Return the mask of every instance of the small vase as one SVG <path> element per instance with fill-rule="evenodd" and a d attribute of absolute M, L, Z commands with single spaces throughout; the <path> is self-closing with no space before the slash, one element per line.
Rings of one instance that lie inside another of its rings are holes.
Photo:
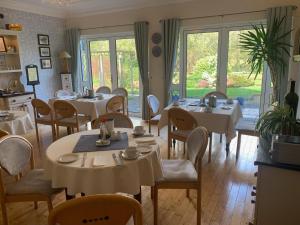
<path fill-rule="evenodd" d="M 299 98 L 297 94 L 295 92 L 295 81 L 291 81 L 291 85 L 290 92 L 286 95 L 285 100 L 285 104 L 289 106 L 293 111 L 293 114 L 295 118 L 297 114 L 297 112 L 298 102 Z"/>

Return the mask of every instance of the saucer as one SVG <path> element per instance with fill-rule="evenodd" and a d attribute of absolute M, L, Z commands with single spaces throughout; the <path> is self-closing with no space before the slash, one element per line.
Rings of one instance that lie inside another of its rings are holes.
<path fill-rule="evenodd" d="M 59 157 L 57 161 L 61 163 L 71 163 L 77 161 L 79 156 L 77 154 L 71 153 L 70 154 L 66 154 Z"/>
<path fill-rule="evenodd" d="M 139 152 L 138 150 L 135 155 L 132 157 L 127 157 L 129 156 L 125 153 L 127 152 L 122 152 L 121 156 L 122 156 L 123 159 L 128 160 L 134 160 L 138 158 L 140 153 Z"/>
<path fill-rule="evenodd" d="M 140 146 L 137 146 L 138 151 L 142 154 L 146 154 L 151 152 L 152 151 L 152 147 L 148 145 L 149 146 L 146 145 L 142 146 L 144 145 Z"/>
<path fill-rule="evenodd" d="M 103 146 L 107 146 L 110 145 L 110 140 L 102 140 L 100 139 L 96 141 L 96 146 L 101 146 L 99 147 Z"/>

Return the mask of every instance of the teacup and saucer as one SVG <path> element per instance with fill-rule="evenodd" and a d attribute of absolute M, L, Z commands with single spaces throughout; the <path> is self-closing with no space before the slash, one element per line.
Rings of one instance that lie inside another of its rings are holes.
<path fill-rule="evenodd" d="M 137 159 L 139 155 L 139 151 L 138 151 L 137 147 L 133 146 L 129 146 L 122 154 L 122 156 L 124 159 L 131 160 Z"/>
<path fill-rule="evenodd" d="M 145 131 L 143 126 L 135 126 L 133 133 L 133 135 L 137 136 L 141 136 L 145 134 Z"/>

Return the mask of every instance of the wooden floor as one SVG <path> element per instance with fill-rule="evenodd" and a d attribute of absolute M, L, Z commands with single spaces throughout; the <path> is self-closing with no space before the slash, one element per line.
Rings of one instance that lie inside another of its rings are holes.
<path fill-rule="evenodd" d="M 253 164 L 256 154 L 257 137 L 242 136 L 241 150 L 239 159 L 236 163 L 235 157 L 236 145 L 236 139 L 233 140 L 230 147 L 231 151 L 229 157 L 226 158 L 224 141 L 220 144 L 219 139 L 219 135 L 215 134 L 213 140 L 213 150 L 211 163 L 207 164 L 207 152 L 203 160 L 203 179 L 202 183 L 203 187 L 202 196 L 202 225 L 245 225 L 251 220 L 253 212 L 253 206 L 251 203 L 251 195 L 252 187 L 255 183 L 255 179 L 253 175 L 256 169 Z M 191 190 L 191 199 L 185 198 L 185 190 L 159 190 L 159 225 L 192 225 L 196 224 L 196 194 Z M 38 210 L 34 210 L 33 203 L 12 203 L 7 205 L 9 215 L 10 225 L 46 225 L 48 213 L 46 204 L 40 201 Z M 24 135 L 35 145 L 35 156 L 37 163 L 37 167 L 42 167 L 42 159 L 45 151 L 51 142 L 51 133 L 48 127 L 40 127 L 42 144 L 40 153 L 38 150 L 34 132 Z M 142 201 L 144 217 L 144 224 L 149 225 L 153 224 L 153 215 L 152 202 L 150 198 L 150 188 L 142 187 Z M 54 199 L 54 207 L 65 200 L 65 196 L 61 194 Z M 178 145 L 175 152 L 176 157 L 182 155 L 182 146 Z M 166 157 L 166 145 L 161 147 L 163 157 Z M 166 140 L 166 129 L 162 129 L 161 136 Z M 135 125 L 142 123 L 139 119 L 133 119 Z M 6 181 L 11 182 L 7 177 Z"/>

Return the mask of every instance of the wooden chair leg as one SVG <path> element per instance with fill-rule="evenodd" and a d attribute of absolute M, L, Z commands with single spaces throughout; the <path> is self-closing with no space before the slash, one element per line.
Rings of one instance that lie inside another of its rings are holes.
<path fill-rule="evenodd" d="M 53 143 L 56 139 L 56 135 L 55 128 L 56 127 L 52 126 L 52 137 Z"/>
<path fill-rule="evenodd" d="M 154 188 L 154 203 L 153 201 L 154 209 L 154 225 L 158 225 L 158 189 L 156 185 Z"/>
<path fill-rule="evenodd" d="M 157 127 L 158 131 L 158 136 L 160 136 L 160 129 L 158 128 Z"/>
<path fill-rule="evenodd" d="M 151 186 L 151 198 L 153 201 L 154 197 L 154 187 Z"/>
<path fill-rule="evenodd" d="M 186 189 L 186 197 L 189 198 L 190 198 L 190 190 L 188 189 Z"/>
<path fill-rule="evenodd" d="M 197 191 L 197 225 L 201 225 L 201 189 L 200 187 Z"/>
<path fill-rule="evenodd" d="M 151 135 L 151 123 L 149 118 L 148 122 L 148 126 L 149 132 Z"/>
<path fill-rule="evenodd" d="M 211 160 L 212 146 L 212 133 L 209 133 L 209 150 L 208 161 L 210 164 Z"/>
<path fill-rule="evenodd" d="M 2 219 L 3 221 L 2 220 L 3 225 L 8 225 L 8 219 L 6 206 L 4 202 L 1 202 L 1 207 L 2 215 Z"/>
<path fill-rule="evenodd" d="M 56 138 L 59 139 L 59 134 L 60 136 L 59 131 L 59 126 L 57 124 L 56 129 Z"/>
<path fill-rule="evenodd" d="M 186 146 L 185 142 L 183 142 L 183 151 L 185 156 L 186 148 L 185 150 Z"/>
<path fill-rule="evenodd" d="M 240 151 L 241 139 L 241 134 L 242 133 L 238 132 L 237 146 L 236 153 L 236 161 L 238 159 Z"/>
<path fill-rule="evenodd" d="M 49 212 L 53 209 L 53 207 L 51 199 L 48 199 L 47 203 Z"/>
<path fill-rule="evenodd" d="M 38 202 L 36 200 L 34 203 L 34 209 L 38 209 Z"/>
<path fill-rule="evenodd" d="M 38 127 L 37 123 L 35 122 L 36 135 L 37 141 L 38 146 L 40 146 L 39 134 Z"/>
<path fill-rule="evenodd" d="M 168 138 L 168 159 L 170 159 L 170 154 L 172 143 L 172 139 L 170 138 Z"/>

